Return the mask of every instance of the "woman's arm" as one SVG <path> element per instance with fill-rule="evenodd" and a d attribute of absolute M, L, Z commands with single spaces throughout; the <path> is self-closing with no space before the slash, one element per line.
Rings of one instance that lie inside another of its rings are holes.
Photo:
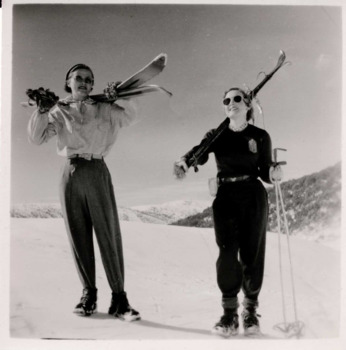
<path fill-rule="evenodd" d="M 119 127 L 125 127 L 131 125 L 133 121 L 137 118 L 137 107 L 136 102 L 132 99 L 120 99 L 111 105 L 111 114 L 112 120 L 114 120 L 117 124 L 118 122 Z"/>
<path fill-rule="evenodd" d="M 56 128 L 54 124 L 50 122 L 49 117 L 49 113 L 47 112 L 41 113 L 37 108 L 32 115 L 29 121 L 27 130 L 28 134 L 28 138 L 30 142 L 34 144 L 39 145 L 46 142 L 56 134 Z"/>
<path fill-rule="evenodd" d="M 183 158 L 186 160 L 193 158 L 193 157 L 197 150 L 204 146 L 204 145 L 213 135 L 215 131 L 215 129 L 211 130 L 207 133 L 205 135 L 201 141 L 200 144 L 195 146 L 182 157 Z M 203 165 L 208 161 L 209 157 L 209 153 L 213 152 L 212 146 L 210 146 L 205 154 L 202 156 L 198 158 L 197 165 Z"/>
<path fill-rule="evenodd" d="M 179 179 L 183 179 L 188 171 L 189 167 L 187 163 L 191 164 L 191 158 L 192 160 L 195 154 L 200 148 L 213 134 L 213 129 L 206 134 L 202 140 L 199 145 L 195 146 L 189 151 L 174 163 L 174 167 L 173 174 Z M 209 156 L 209 154 L 212 150 L 211 149 L 202 156 L 197 159 L 197 164 L 194 165 L 201 165 L 205 164 L 208 160 Z"/>
<path fill-rule="evenodd" d="M 268 133 L 266 132 L 265 132 L 262 138 L 262 144 L 261 151 L 259 159 L 259 175 L 261 179 L 265 182 L 270 184 L 272 183 L 270 177 L 270 169 L 273 164 L 272 155 L 272 144 L 271 139 Z"/>

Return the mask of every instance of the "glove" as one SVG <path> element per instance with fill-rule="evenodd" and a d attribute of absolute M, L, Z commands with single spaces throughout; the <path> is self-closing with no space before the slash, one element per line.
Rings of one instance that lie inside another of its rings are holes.
<path fill-rule="evenodd" d="M 283 173 L 282 169 L 280 165 L 275 165 L 277 166 L 271 166 L 270 171 L 269 169 L 269 174 L 271 182 L 276 182 L 276 181 L 280 182 L 283 178 Z"/>
<path fill-rule="evenodd" d="M 41 114 L 47 112 L 58 102 L 59 98 L 54 92 L 49 91 L 49 89 L 45 89 L 42 87 L 39 88 L 34 90 L 30 89 L 27 89 L 26 94 L 29 98 L 29 105 L 33 105 L 30 101 L 34 101 L 38 108 Z"/>
<path fill-rule="evenodd" d="M 184 158 L 183 158 L 175 162 L 174 163 L 173 174 L 175 175 L 177 179 L 183 179 L 188 171 L 188 167 L 186 163 Z"/>
<path fill-rule="evenodd" d="M 107 86 L 103 91 L 103 92 L 106 96 L 108 99 L 112 100 L 116 100 L 118 97 L 118 93 L 117 88 L 121 83 L 121 81 L 114 82 L 108 83 L 107 82 Z"/>

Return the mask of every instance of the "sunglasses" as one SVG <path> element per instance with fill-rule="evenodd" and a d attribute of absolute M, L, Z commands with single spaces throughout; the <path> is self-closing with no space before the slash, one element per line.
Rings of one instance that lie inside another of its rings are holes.
<path fill-rule="evenodd" d="M 233 101 L 237 103 L 240 103 L 242 100 L 242 96 L 238 95 L 237 95 L 233 97 Z M 227 106 L 228 105 L 230 104 L 232 99 L 230 98 L 226 98 L 223 100 L 223 104 Z"/>
<path fill-rule="evenodd" d="M 92 84 L 93 82 L 93 80 L 92 79 L 88 77 L 84 79 L 80 76 L 78 74 L 75 78 L 77 82 L 81 83 L 85 82 L 87 84 Z"/>

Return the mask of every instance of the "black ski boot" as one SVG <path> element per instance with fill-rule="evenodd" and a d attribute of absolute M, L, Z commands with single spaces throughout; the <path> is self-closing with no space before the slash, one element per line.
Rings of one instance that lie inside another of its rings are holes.
<path fill-rule="evenodd" d="M 129 304 L 127 297 L 126 292 L 122 292 L 118 293 L 112 293 L 112 297 L 111 304 L 109 309 L 108 314 L 112 315 L 115 317 L 128 322 L 139 320 L 141 319 L 139 312 L 132 308 Z"/>
<path fill-rule="evenodd" d="M 224 310 L 224 314 L 220 319 L 220 321 L 216 323 L 212 330 L 212 333 L 215 334 L 221 335 L 226 337 L 233 336 L 237 335 L 239 331 L 239 318 L 237 313 L 237 309 L 226 309 Z"/>
<path fill-rule="evenodd" d="M 245 335 L 255 335 L 260 334 L 260 327 L 258 317 L 261 317 L 260 316 L 256 311 L 256 307 L 252 307 L 248 306 L 250 307 L 245 308 L 243 312 L 242 311 L 242 316 L 244 332 Z"/>
<path fill-rule="evenodd" d="M 97 312 L 97 302 L 96 304 L 97 298 L 97 289 L 88 288 L 84 288 L 83 290 L 83 294 L 81 298 L 79 303 L 75 306 L 74 313 L 80 314 L 84 316 L 89 316 L 92 314 Z"/>

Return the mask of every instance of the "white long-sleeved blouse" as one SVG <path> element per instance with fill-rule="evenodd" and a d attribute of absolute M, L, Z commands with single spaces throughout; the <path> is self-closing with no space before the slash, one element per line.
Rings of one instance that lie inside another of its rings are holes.
<path fill-rule="evenodd" d="M 70 96 L 55 105 L 49 112 L 41 113 L 37 109 L 32 115 L 29 121 L 28 128 L 29 142 L 39 145 L 50 140 L 53 136 L 57 135 L 57 153 L 62 156 L 68 157 L 74 154 L 91 153 L 106 156 L 115 142 L 120 128 L 131 124 L 138 114 L 134 100 L 120 100 L 113 104 L 100 102 L 94 103 L 90 103 L 90 98 L 83 102 L 73 102 Z"/>

